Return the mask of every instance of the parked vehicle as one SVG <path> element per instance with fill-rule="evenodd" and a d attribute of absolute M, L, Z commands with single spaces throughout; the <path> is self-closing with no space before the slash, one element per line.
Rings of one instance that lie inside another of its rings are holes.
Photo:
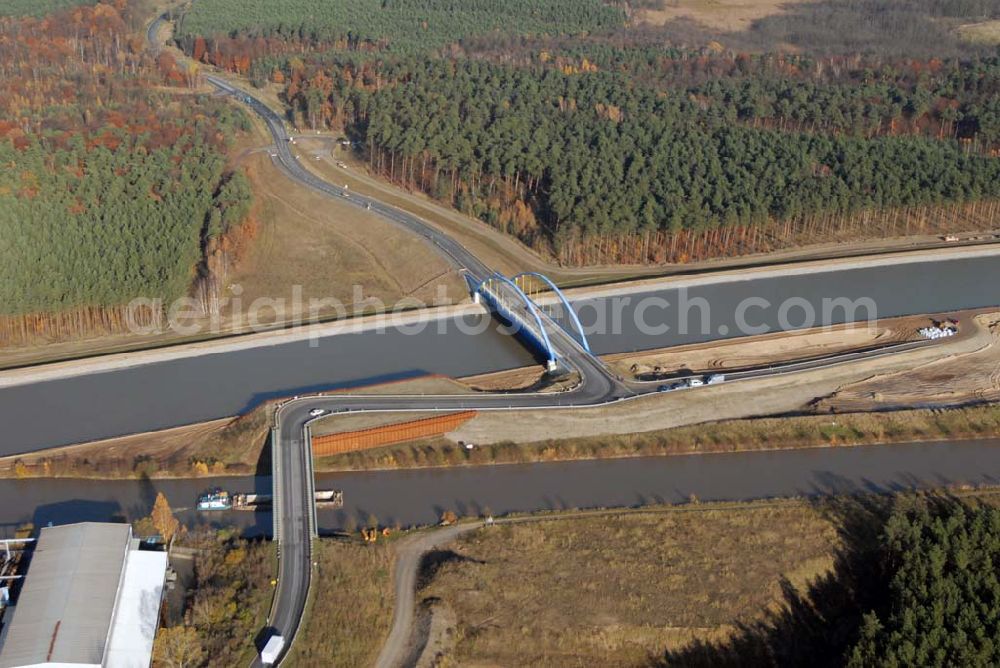
<path fill-rule="evenodd" d="M 284 647 L 284 638 L 279 635 L 272 635 L 260 653 L 261 663 L 266 666 L 274 665 L 278 660 Z"/>

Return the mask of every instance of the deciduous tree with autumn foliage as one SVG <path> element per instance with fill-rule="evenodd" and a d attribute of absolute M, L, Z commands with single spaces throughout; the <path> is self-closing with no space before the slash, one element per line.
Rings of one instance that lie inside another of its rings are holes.
<path fill-rule="evenodd" d="M 225 264 L 218 256 L 228 245 L 224 236 L 238 230 L 248 216 L 251 194 L 244 175 L 229 170 L 226 155 L 235 132 L 248 122 L 241 111 L 221 101 L 187 92 L 190 74 L 169 57 L 152 58 L 141 35 L 129 27 L 135 22 L 129 0 L 113 0 L 69 9 L 43 17 L 0 17 L 0 160 L 0 300 L 0 345 L 125 330 L 124 305 L 137 296 L 170 300 L 187 293 L 208 268 Z"/>

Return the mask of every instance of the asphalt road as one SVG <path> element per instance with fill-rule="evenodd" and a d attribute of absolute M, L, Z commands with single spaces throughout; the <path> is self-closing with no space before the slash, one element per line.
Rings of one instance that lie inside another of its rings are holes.
<path fill-rule="evenodd" d="M 315 507 L 312 503 L 313 478 L 310 464 L 312 457 L 308 426 L 315 417 L 309 413 L 321 408 L 325 413 L 460 410 L 540 410 L 606 404 L 657 391 L 651 384 L 626 383 L 614 377 L 600 361 L 582 349 L 577 341 L 554 323 L 547 321 L 547 330 L 563 367 L 580 372 L 581 382 L 575 389 L 566 392 L 541 394 L 523 393 L 444 396 L 318 396 L 296 399 L 282 405 L 276 412 L 274 463 L 276 534 L 279 545 L 279 582 L 269 620 L 270 631 L 286 637 L 286 649 L 294 640 L 308 596 L 312 568 L 311 541 L 315 534 Z M 215 77 L 207 77 L 210 82 L 247 104 L 266 121 L 275 140 L 277 165 L 290 177 L 321 192 L 347 200 L 405 227 L 436 247 L 476 283 L 493 273 L 459 244 L 438 230 L 407 213 L 366 197 L 348 195 L 347 191 L 320 180 L 300 166 L 291 152 L 284 122 L 260 101 Z M 739 380 L 852 361 L 846 357 L 838 360 L 816 360 L 780 369 L 763 370 L 739 374 Z M 854 358 L 875 355 L 892 354 L 892 349 L 855 354 Z"/>
<path fill-rule="evenodd" d="M 268 631 L 260 637 L 262 643 L 274 633 L 285 637 L 285 652 L 295 639 L 308 596 L 313 565 L 311 543 L 316 533 L 313 494 L 312 454 L 308 428 L 312 410 L 323 409 L 328 413 L 429 410 L 505 410 L 593 405 L 617 400 L 634 394 L 561 328 L 548 321 L 548 334 L 565 370 L 579 372 L 582 380 L 575 390 L 558 394 L 510 394 L 439 396 L 359 396 L 309 397 L 289 402 L 276 409 L 273 438 L 274 511 L 279 554 L 278 583 L 268 621 Z M 266 121 L 275 141 L 277 164 L 291 178 L 330 196 L 340 197 L 406 228 L 437 248 L 476 284 L 492 274 L 486 266 L 454 240 L 409 214 L 366 197 L 359 197 L 319 179 L 301 167 L 289 149 L 290 142 L 283 120 L 257 99 L 216 77 L 206 76 L 209 82 L 248 105 Z"/>
<path fill-rule="evenodd" d="M 475 410 L 540 410 L 601 404 L 622 400 L 653 389 L 627 385 L 614 378 L 600 362 L 582 350 L 576 342 L 557 326 L 550 330 L 552 342 L 565 366 L 579 370 L 582 380 L 576 390 L 555 394 L 495 394 L 455 396 L 328 396 L 297 399 L 282 405 L 276 412 L 273 434 L 274 514 L 279 553 L 278 581 L 266 630 L 259 639 L 262 644 L 274 633 L 284 636 L 286 650 L 294 641 L 308 597 L 312 568 L 312 541 L 316 533 L 312 462 L 309 433 L 310 411 L 320 407 L 330 413 L 358 411 Z M 316 190 L 363 208 L 402 226 L 435 247 L 475 283 L 492 273 L 485 265 L 454 240 L 410 214 L 323 181 L 300 166 L 293 155 L 284 121 L 257 99 L 214 76 L 206 76 L 209 82 L 248 105 L 267 123 L 274 139 L 276 164 L 291 178 Z M 158 19 L 149 26 L 147 36 L 154 50 L 158 48 L 154 38 L 162 20 Z"/>
<path fill-rule="evenodd" d="M 275 142 L 276 155 L 273 161 L 287 176 L 322 193 L 338 198 L 359 208 L 368 210 L 405 228 L 435 248 L 457 268 L 466 271 L 472 280 L 479 282 L 492 273 L 480 260 L 456 241 L 410 214 L 372 198 L 355 193 L 321 179 L 302 167 L 292 152 L 293 145 L 284 120 L 259 100 L 234 87 L 223 79 L 207 74 L 204 78 L 215 86 L 245 103 L 266 122 Z"/>

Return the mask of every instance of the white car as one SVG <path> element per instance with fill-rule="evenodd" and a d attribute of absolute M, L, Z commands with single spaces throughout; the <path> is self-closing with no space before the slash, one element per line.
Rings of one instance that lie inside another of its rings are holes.
<path fill-rule="evenodd" d="M 317 417 L 325 414 L 327 411 L 323 409 L 319 408 L 315 408 L 311 410 L 310 409 L 309 415 L 313 417 Z"/>

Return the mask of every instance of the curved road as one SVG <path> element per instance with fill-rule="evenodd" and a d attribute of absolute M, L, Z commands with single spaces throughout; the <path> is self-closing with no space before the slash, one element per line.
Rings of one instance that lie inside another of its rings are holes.
<path fill-rule="evenodd" d="M 556 394 L 495 394 L 472 396 L 350 396 L 301 398 L 281 405 L 275 412 L 272 434 L 272 464 L 274 476 L 274 528 L 279 557 L 278 581 L 263 642 L 273 633 L 285 637 L 285 653 L 294 641 L 308 597 L 312 567 L 312 541 L 316 534 L 315 505 L 313 501 L 314 484 L 309 424 L 315 418 L 309 413 L 318 407 L 329 413 L 361 411 L 465 410 L 498 410 L 590 406 L 617 400 L 634 394 L 562 329 L 549 321 L 551 341 L 566 369 L 579 371 L 581 380 L 573 391 Z M 414 216 L 369 197 L 354 195 L 317 177 L 303 168 L 289 149 L 291 142 L 283 119 L 259 100 L 216 76 L 208 75 L 204 78 L 220 90 L 246 104 L 265 121 L 275 142 L 276 163 L 287 176 L 322 193 L 343 199 L 402 226 L 434 246 L 476 284 L 493 274 L 482 262 L 456 241 Z M 163 22 L 162 16 L 151 23 L 147 30 L 147 38 L 155 50 L 155 36 Z M 253 665 L 260 665 L 259 656 Z"/>
<path fill-rule="evenodd" d="M 538 410 L 601 405 L 655 392 L 655 384 L 626 383 L 612 375 L 603 364 L 587 352 L 559 326 L 548 320 L 545 327 L 565 369 L 578 371 L 581 379 L 575 390 L 559 393 L 521 393 L 442 396 L 322 396 L 297 398 L 280 406 L 275 412 L 271 436 L 274 489 L 274 535 L 278 542 L 279 572 L 265 638 L 277 633 L 285 638 L 285 653 L 294 641 L 308 597 L 312 570 L 312 541 L 316 534 L 312 455 L 309 428 L 313 409 L 323 409 L 325 415 L 359 411 L 369 412 L 487 410 Z M 290 149 L 291 144 L 284 120 L 259 100 L 218 77 L 208 75 L 204 78 L 223 92 L 250 106 L 267 124 L 275 143 L 275 163 L 287 176 L 322 193 L 344 200 L 398 224 L 435 247 L 476 284 L 492 274 L 491 270 L 458 242 L 412 215 L 370 197 L 355 194 L 320 179 L 300 165 Z M 736 374 L 740 380 L 769 374 L 796 371 L 849 361 L 863 355 L 857 354 L 839 359 L 817 360 L 784 367 Z M 146 33 L 153 48 L 157 48 L 155 36 L 163 22 L 162 16 L 151 23 Z M 896 352 L 888 349 L 864 354 L 872 355 Z M 902 345 L 907 348 L 924 343 Z"/>
<path fill-rule="evenodd" d="M 379 215 L 405 228 L 428 242 L 444 255 L 458 268 L 465 271 L 478 283 L 492 273 L 483 263 L 459 243 L 412 215 L 367 196 L 359 195 L 323 180 L 303 168 L 291 151 L 291 137 L 287 132 L 285 121 L 258 99 L 233 86 L 223 79 L 212 75 L 205 75 L 205 80 L 248 105 L 265 121 L 275 142 L 276 154 L 274 161 L 287 176 L 326 195 L 337 197 L 358 207 Z"/>
<path fill-rule="evenodd" d="M 592 406 L 630 399 L 657 391 L 655 382 L 625 382 L 615 376 L 597 359 L 585 351 L 571 335 L 547 318 L 546 329 L 565 369 L 579 371 L 581 381 L 574 390 L 558 393 L 506 393 L 450 396 L 408 396 L 366 395 L 301 397 L 282 404 L 275 412 L 272 442 L 274 477 L 274 533 L 279 545 L 279 577 L 268 622 L 269 630 L 286 638 L 285 653 L 291 645 L 299 628 L 309 592 L 312 568 L 312 540 L 317 536 L 315 512 L 311 443 L 308 424 L 318 418 L 309 414 L 315 409 L 322 409 L 325 415 L 353 412 L 537 410 Z M 347 190 L 325 182 L 303 168 L 292 153 L 284 121 L 259 100 L 216 76 L 205 76 L 210 83 L 249 106 L 266 121 L 276 144 L 275 162 L 288 177 L 330 196 L 338 197 L 381 216 L 411 231 L 438 249 L 476 284 L 493 272 L 456 241 L 412 215 L 368 197 L 349 194 Z M 867 351 L 729 374 L 730 381 L 738 381 L 841 364 L 869 357 L 886 355 L 934 343 L 930 341 L 917 341 Z"/>
<path fill-rule="evenodd" d="M 279 564 L 278 582 L 268 622 L 269 632 L 285 637 L 286 653 L 297 632 L 308 596 L 312 567 L 312 540 L 316 535 L 312 454 L 309 434 L 310 412 L 318 408 L 329 414 L 357 411 L 374 412 L 456 410 L 496 410 L 561 408 L 602 404 L 637 394 L 613 375 L 560 327 L 548 320 L 546 329 L 565 369 L 579 371 L 581 381 L 573 391 L 559 393 L 494 394 L 447 396 L 369 396 L 307 397 L 285 403 L 276 410 L 272 435 L 275 535 L 278 542 Z M 494 273 L 456 241 L 412 215 L 368 197 L 349 195 L 346 190 L 325 182 L 303 168 L 289 149 L 289 137 L 283 120 L 259 100 L 219 78 L 209 75 L 205 79 L 222 91 L 250 106 L 267 124 L 275 141 L 277 164 L 290 178 L 330 196 L 340 197 L 406 228 L 437 248 L 474 282 L 477 283 Z"/>

